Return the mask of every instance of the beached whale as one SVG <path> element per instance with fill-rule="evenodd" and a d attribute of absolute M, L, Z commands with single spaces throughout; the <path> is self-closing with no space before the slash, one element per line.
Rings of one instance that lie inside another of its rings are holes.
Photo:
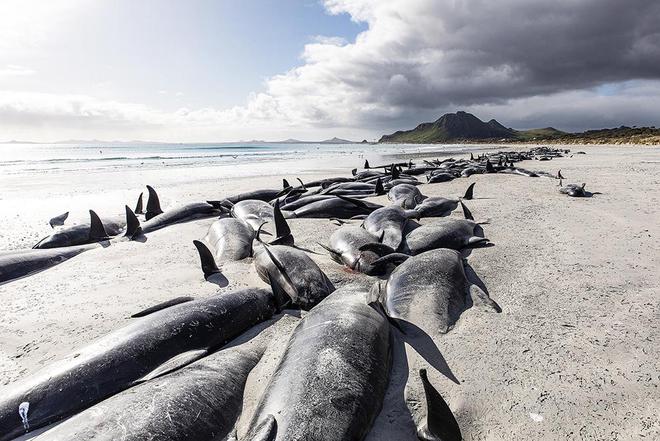
<path fill-rule="evenodd" d="M 472 183 L 467 189 L 463 197 L 461 198 L 455 198 L 431 197 L 424 199 L 425 200 L 413 208 L 418 212 L 420 217 L 440 217 L 447 216 L 457 208 L 461 199 L 469 200 L 473 199 L 474 183 Z"/>
<path fill-rule="evenodd" d="M 42 239 L 32 247 L 35 249 L 43 249 L 67 247 L 87 244 L 110 238 L 116 236 L 122 232 L 126 225 L 126 218 L 117 216 L 109 218 L 100 219 L 94 211 L 90 210 L 90 222 L 83 223 L 71 226 L 65 227 Z M 99 223 L 101 224 L 105 233 L 105 237 L 98 237 L 99 227 Z"/>
<path fill-rule="evenodd" d="M 402 242 L 404 228 L 410 219 L 419 219 L 419 213 L 414 210 L 406 210 L 396 205 L 392 205 L 378 209 L 369 214 L 363 223 L 363 228 L 378 238 L 382 238 L 380 242 L 396 250 Z"/>
<path fill-rule="evenodd" d="M 124 235 L 110 240 L 96 214 L 90 210 L 91 224 L 89 232 L 89 243 L 58 248 L 33 249 L 10 251 L 0 253 L 0 284 L 8 282 L 49 268 L 91 249 L 108 246 L 114 241 L 129 240 L 140 234 L 140 228 L 139 223 L 130 208 L 126 207 L 127 227 Z"/>
<path fill-rule="evenodd" d="M 461 201 L 465 219 L 449 218 L 443 218 L 421 226 L 408 233 L 404 238 L 399 249 L 402 253 L 414 255 L 430 250 L 440 248 L 447 248 L 462 251 L 463 257 L 468 257 L 471 249 L 487 247 L 493 245 L 484 236 L 484 232 L 480 224 L 475 222 L 471 212 Z"/>
<path fill-rule="evenodd" d="M 405 183 L 403 184 L 399 184 L 391 188 L 388 193 L 388 198 L 392 203 L 393 205 L 397 205 L 405 209 L 413 209 L 426 198 L 416 186 Z"/>
<path fill-rule="evenodd" d="M 375 183 L 353 182 L 338 183 L 330 186 L 321 191 L 320 194 L 328 194 L 349 196 L 368 196 L 372 195 L 375 196 L 385 194 L 385 191 L 380 176 Z"/>
<path fill-rule="evenodd" d="M 250 224 L 240 219 L 232 218 L 224 218 L 215 221 L 209 228 L 208 232 L 204 239 L 213 251 L 215 260 L 224 261 L 232 261 L 244 259 L 252 255 L 252 243 L 257 233 Z"/>
<path fill-rule="evenodd" d="M 259 244 L 254 247 L 254 265 L 258 275 L 264 281 L 272 285 L 272 281 L 276 280 L 290 299 L 293 305 L 308 311 L 336 289 L 325 274 L 311 258 L 303 250 L 284 245 L 273 245 Z"/>
<path fill-rule="evenodd" d="M 336 197 L 317 201 L 307 204 L 289 213 L 289 216 L 303 218 L 333 218 L 347 219 L 358 216 L 365 216 L 377 209 L 382 207 L 382 205 L 344 196 L 336 195 Z"/>
<path fill-rule="evenodd" d="M 573 197 L 584 197 L 588 195 L 585 189 L 586 184 L 584 183 L 580 185 L 576 184 L 568 184 L 564 187 L 560 179 L 560 187 L 559 192 L 567 195 Z"/>
<path fill-rule="evenodd" d="M 273 222 L 274 218 L 274 211 L 273 206 L 266 202 L 258 200 L 243 200 L 234 205 L 231 210 L 231 215 L 236 218 L 248 223 L 255 231 L 264 223 Z"/>
<path fill-rule="evenodd" d="M 256 409 L 246 436 L 239 439 L 280 441 L 287 440 L 360 441 L 366 436 L 381 408 L 389 379 L 391 360 L 390 325 L 385 317 L 365 303 L 366 293 L 345 288 L 332 294 L 308 313 L 297 326 L 290 339 L 287 348 Z"/>
<path fill-rule="evenodd" d="M 252 370 L 261 358 L 271 339 L 276 338 L 285 327 L 279 326 L 282 322 L 289 327 L 297 318 L 286 316 L 276 322 L 268 321 L 251 329 L 221 349 L 176 371 L 132 387 L 93 406 L 65 421 L 37 437 L 34 441 L 77 440 L 83 441 L 100 439 L 129 441 L 154 440 L 213 440 L 222 439 L 231 433 L 241 411 L 246 380 Z"/>
<path fill-rule="evenodd" d="M 419 332 L 416 328 L 420 329 L 431 337 L 446 333 L 453 327 L 461 314 L 468 306 L 468 291 L 470 284 L 465 274 L 462 257 L 458 251 L 443 248 L 425 252 L 409 258 L 394 270 L 386 282 L 384 296 L 381 300 L 389 317 L 398 320 L 401 328 L 405 333 L 414 335 Z M 474 289 L 474 295 L 479 295 L 482 303 L 486 304 L 496 311 L 500 308 L 482 291 Z"/>
<path fill-rule="evenodd" d="M 200 202 L 187 204 L 183 206 L 171 209 L 165 212 L 161 209 L 159 199 L 157 193 L 151 186 L 147 186 L 149 195 L 145 217 L 146 221 L 142 225 L 142 232 L 146 234 L 174 224 L 191 221 L 192 220 L 224 215 L 228 210 L 220 207 L 216 207 L 207 202 Z"/>
<path fill-rule="evenodd" d="M 375 266 L 373 263 L 385 254 L 394 250 L 388 250 L 382 247 L 378 237 L 363 228 L 354 226 L 344 226 L 334 231 L 330 238 L 328 246 L 319 243 L 322 247 L 330 253 L 330 257 L 336 262 L 346 266 L 353 270 L 369 275 L 381 275 L 385 272 L 387 265 L 382 265 Z M 369 244 L 374 245 L 374 249 L 364 250 L 362 248 Z"/>
<path fill-rule="evenodd" d="M 209 298 L 188 301 L 161 309 L 151 307 L 152 312 L 78 350 L 69 356 L 12 385 L 0 395 L 0 440 L 4 441 L 67 417 L 131 386 L 179 368 L 209 354 L 254 325 L 271 317 L 277 310 L 275 297 L 270 290 L 251 288 L 230 292 L 224 292 Z"/>

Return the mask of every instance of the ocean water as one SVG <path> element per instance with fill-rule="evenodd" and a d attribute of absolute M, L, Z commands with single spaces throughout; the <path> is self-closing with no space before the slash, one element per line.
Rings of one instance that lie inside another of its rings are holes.
<path fill-rule="evenodd" d="M 356 144 L 250 143 L 195 144 L 101 143 L 92 144 L 0 144 L 0 170 L 1 174 L 45 173 L 63 171 L 104 171 L 120 169 L 143 169 L 167 167 L 223 166 L 234 166 L 240 164 L 270 161 L 285 161 L 289 159 L 304 159 L 309 160 L 334 157 L 367 155 L 371 158 L 383 158 L 414 153 L 435 152 L 460 153 L 484 147 L 479 145 L 445 145 Z"/>
<path fill-rule="evenodd" d="M 347 175 L 352 168 L 361 168 L 366 158 L 373 165 L 398 161 L 416 156 L 457 155 L 484 149 L 484 145 L 446 145 L 292 144 L 238 143 L 234 144 L 130 144 L 93 143 L 89 144 L 0 144 L 0 250 L 31 247 L 39 239 L 50 232 L 49 218 L 70 211 L 69 222 L 75 223 L 89 218 L 88 209 L 94 209 L 101 217 L 121 214 L 125 204 L 133 207 L 140 192 L 145 192 L 145 185 L 153 185 L 159 193 L 163 208 L 200 200 L 219 199 L 235 193 L 238 189 L 277 188 L 284 177 L 295 183 L 295 178 L 311 174 L 321 174 L 325 176 Z"/>

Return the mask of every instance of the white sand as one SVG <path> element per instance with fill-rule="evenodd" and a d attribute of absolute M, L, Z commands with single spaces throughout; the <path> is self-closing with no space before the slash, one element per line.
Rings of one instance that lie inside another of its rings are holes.
<path fill-rule="evenodd" d="M 464 313 L 454 329 L 439 341 L 439 349 L 460 384 L 455 384 L 431 368 L 428 376 L 450 405 L 467 440 L 554 439 L 658 439 L 660 435 L 659 351 L 660 231 L 660 148 L 656 147 L 569 147 L 589 153 L 545 162 L 530 161 L 519 164 L 524 168 L 554 172 L 561 168 L 567 182 L 587 182 L 587 189 L 604 193 L 584 200 L 558 194 L 555 180 L 507 175 L 483 175 L 419 187 L 428 196 L 459 196 L 470 182 L 476 182 L 476 198 L 468 204 L 477 220 L 491 220 L 484 232 L 497 246 L 474 251 L 469 261 L 503 311 L 500 315 L 473 308 Z M 184 295 L 209 296 L 219 288 L 203 279 L 192 240 L 204 237 L 212 219 L 170 227 L 150 234 L 146 243 L 126 242 L 88 252 L 41 273 L 0 286 L 0 386 L 14 382 L 80 346 L 126 323 L 131 314 L 157 302 Z M 164 207 L 172 200 L 191 201 L 243 190 L 281 186 L 281 177 L 294 178 L 282 170 L 273 170 L 274 175 L 240 180 L 187 183 L 184 194 L 160 190 Z M 321 253 L 317 241 L 325 242 L 336 226 L 325 220 L 295 219 L 290 222 L 297 244 Z M 400 408 L 386 405 L 370 439 L 407 439 L 397 435 L 406 424 Z M 249 261 L 224 265 L 229 290 L 245 286 L 263 286 Z M 312 255 L 337 286 L 356 279 L 368 286 L 372 279 L 350 273 L 323 254 Z M 348 173 L 362 162 L 357 159 L 338 170 L 307 174 L 308 179 Z M 411 378 L 417 378 L 415 370 L 427 365 L 409 350 Z M 249 388 L 246 409 L 255 404 L 257 386 Z M 270 354 L 263 373 L 276 366 L 278 355 Z M 386 203 L 385 196 L 370 200 Z"/>

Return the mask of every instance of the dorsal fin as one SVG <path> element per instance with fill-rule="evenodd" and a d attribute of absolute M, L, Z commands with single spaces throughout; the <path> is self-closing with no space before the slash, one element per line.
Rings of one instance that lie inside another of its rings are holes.
<path fill-rule="evenodd" d="M 427 405 L 427 409 L 426 424 L 419 428 L 417 434 L 419 439 L 426 441 L 435 441 L 439 440 L 446 441 L 458 441 L 462 440 L 460 428 L 449 407 L 442 397 L 430 383 L 428 379 L 426 369 L 420 369 L 419 373 L 424 389 Z"/>
<path fill-rule="evenodd" d="M 367 159 L 366 161 L 365 159 L 364 166 L 363 168 L 365 169 L 369 169 L 370 167 L 370 165 Z"/>
<path fill-rule="evenodd" d="M 274 207 L 274 217 L 276 232 L 276 238 L 270 244 L 293 245 L 294 241 L 290 228 L 280 209 L 280 203 L 279 199 L 276 199 Z"/>
<path fill-rule="evenodd" d="M 307 188 L 304 183 L 301 179 L 297 177 L 298 178 L 296 178 L 301 185 L 301 187 L 305 190 L 307 190 Z"/>
<path fill-rule="evenodd" d="M 460 204 L 462 208 L 465 219 L 474 221 L 474 218 L 472 214 L 465 204 L 461 201 L 459 201 Z"/>
<path fill-rule="evenodd" d="M 381 245 L 383 241 L 385 236 L 385 230 L 383 230 L 378 239 L 378 243 L 381 243 Z"/>
<path fill-rule="evenodd" d="M 400 172 L 398 168 L 393 164 L 391 170 L 391 175 L 393 180 L 396 179 L 398 179 L 400 175 Z"/>
<path fill-rule="evenodd" d="M 383 185 L 380 177 L 379 177 L 376 182 L 375 187 L 375 194 L 377 195 L 381 195 L 385 194 L 384 186 Z"/>
<path fill-rule="evenodd" d="M 90 218 L 90 225 L 89 238 L 90 242 L 96 242 L 105 240 L 109 239 L 108 235 L 104 228 L 103 224 L 98 216 L 93 210 L 89 210 Z"/>
<path fill-rule="evenodd" d="M 126 218 L 126 231 L 124 236 L 131 240 L 137 236 L 141 233 L 141 228 L 140 223 L 135 214 L 128 206 L 125 206 Z"/>
<path fill-rule="evenodd" d="M 211 252 L 205 244 L 197 240 L 193 240 L 193 243 L 197 249 L 200 259 L 202 270 L 206 279 L 208 279 L 211 275 L 215 274 L 220 273 L 220 269 L 219 269 Z"/>
<path fill-rule="evenodd" d="M 149 193 L 146 210 L 145 217 L 146 220 L 149 220 L 154 217 L 158 215 L 163 213 L 160 204 L 159 198 L 155 190 L 151 186 L 147 185 L 148 193 Z"/>
<path fill-rule="evenodd" d="M 277 437 L 278 426 L 276 420 L 274 416 L 269 413 L 265 420 L 258 424 L 257 427 L 250 431 L 250 433 L 246 435 L 245 441 L 275 441 Z"/>
<path fill-rule="evenodd" d="M 68 218 L 69 212 L 67 212 L 52 218 L 49 222 L 49 225 L 53 228 L 56 226 L 60 226 L 64 224 L 65 220 Z"/>
<path fill-rule="evenodd" d="M 473 153 L 470 153 L 470 160 L 474 160 L 474 158 Z"/>
<path fill-rule="evenodd" d="M 138 199 L 135 210 L 134 211 L 135 214 L 144 214 L 143 207 L 143 192 L 141 192 L 138 198 Z"/>
<path fill-rule="evenodd" d="M 179 297 L 172 299 L 168 300 L 147 308 L 135 314 L 131 315 L 131 318 L 137 318 L 142 317 L 161 310 L 168 308 L 168 307 L 183 303 L 194 300 L 194 297 Z"/>
<path fill-rule="evenodd" d="M 486 171 L 487 173 L 491 173 L 495 172 L 494 168 L 491 162 L 490 163 L 490 159 L 487 159 L 486 164 Z"/>
<path fill-rule="evenodd" d="M 357 169 L 355 168 L 351 170 L 352 175 L 355 176 L 357 173 Z"/>
<path fill-rule="evenodd" d="M 468 200 L 472 200 L 474 196 L 473 194 L 475 183 L 472 183 L 467 189 L 463 197 L 463 199 Z"/>
<path fill-rule="evenodd" d="M 288 181 L 286 180 L 288 179 L 282 179 L 283 189 L 286 189 L 290 187 L 290 185 Z"/>

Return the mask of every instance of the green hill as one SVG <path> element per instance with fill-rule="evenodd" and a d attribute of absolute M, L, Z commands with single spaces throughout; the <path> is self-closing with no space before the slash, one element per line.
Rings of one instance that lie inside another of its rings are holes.
<path fill-rule="evenodd" d="M 563 132 L 552 127 L 526 130 L 515 130 L 504 126 L 494 119 L 486 122 L 467 112 L 459 111 L 444 115 L 434 122 L 422 123 L 412 130 L 398 131 L 392 134 L 382 136 L 379 142 L 384 143 L 428 143 L 469 142 L 551 142 L 573 144 L 625 144 L 629 143 L 642 144 L 660 144 L 660 130 L 653 127 L 635 127 L 621 126 L 617 128 L 590 130 L 584 132 L 572 133 Z"/>

